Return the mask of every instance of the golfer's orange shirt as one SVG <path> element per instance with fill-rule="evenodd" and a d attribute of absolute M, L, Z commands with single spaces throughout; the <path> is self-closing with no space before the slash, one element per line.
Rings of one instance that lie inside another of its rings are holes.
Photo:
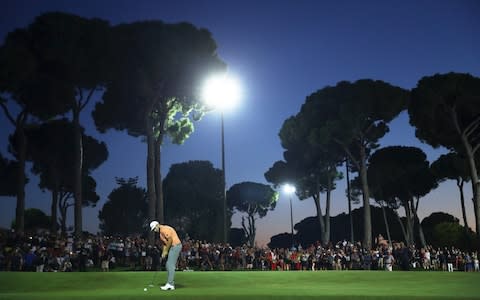
<path fill-rule="evenodd" d="M 160 231 L 159 229 L 160 235 L 160 237 L 165 244 L 170 237 L 172 238 L 172 246 L 174 246 L 180 244 L 181 242 L 175 230 L 171 227 L 167 225 L 160 225 Z"/>

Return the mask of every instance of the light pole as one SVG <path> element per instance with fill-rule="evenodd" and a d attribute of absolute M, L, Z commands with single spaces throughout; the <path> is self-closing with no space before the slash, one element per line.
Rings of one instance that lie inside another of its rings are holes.
<path fill-rule="evenodd" d="M 284 192 L 289 196 L 290 208 L 291 229 L 291 235 L 292 243 L 292 247 L 294 247 L 294 242 L 293 223 L 293 215 L 292 200 L 292 196 L 295 192 L 296 190 L 295 186 L 294 186 L 290 184 L 285 184 L 283 188 Z"/>
<path fill-rule="evenodd" d="M 224 114 L 222 110 L 221 112 L 221 155 L 222 173 L 223 195 L 222 193 L 223 199 L 223 243 L 227 243 L 228 239 L 227 234 L 227 210 L 226 189 L 226 182 L 225 161 L 225 152 L 224 131 Z"/>
<path fill-rule="evenodd" d="M 203 93 L 202 97 L 207 106 L 219 109 L 221 117 L 221 157 L 223 196 L 222 202 L 223 220 L 223 242 L 227 244 L 228 238 L 227 213 L 226 184 L 225 159 L 225 145 L 224 122 L 224 112 L 227 110 L 232 108 L 238 101 L 240 97 L 240 90 L 239 85 L 236 80 L 223 74 L 223 75 L 212 77 L 207 80 L 203 88 Z"/>

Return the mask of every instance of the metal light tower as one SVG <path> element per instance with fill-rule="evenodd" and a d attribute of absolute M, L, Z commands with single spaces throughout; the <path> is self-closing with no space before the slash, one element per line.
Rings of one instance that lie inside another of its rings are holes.
<path fill-rule="evenodd" d="M 213 77 L 208 79 L 205 84 L 202 97 L 204 102 L 209 106 L 220 110 L 221 116 L 221 163 L 222 173 L 223 195 L 223 201 L 222 205 L 223 215 L 223 242 L 226 243 L 228 242 L 227 208 L 226 189 L 225 154 L 225 144 L 224 121 L 224 112 L 234 106 L 238 101 L 240 97 L 240 91 L 239 84 L 233 79 L 224 74 L 222 75 Z"/>
<path fill-rule="evenodd" d="M 292 200 L 292 196 L 295 192 L 296 190 L 295 186 L 289 184 L 285 184 L 283 188 L 284 192 L 289 196 L 290 208 L 291 229 L 291 235 L 292 243 L 292 247 L 294 247 L 294 241 L 293 222 L 293 215 Z"/>

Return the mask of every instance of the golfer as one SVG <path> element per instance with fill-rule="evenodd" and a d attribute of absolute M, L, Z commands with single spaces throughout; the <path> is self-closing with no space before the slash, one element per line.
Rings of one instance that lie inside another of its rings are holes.
<path fill-rule="evenodd" d="M 182 248 L 181 242 L 174 228 L 167 225 L 162 225 L 156 221 L 152 221 L 150 224 L 151 231 L 158 232 L 162 241 L 164 245 L 162 253 L 162 258 L 165 258 L 168 254 L 168 258 L 166 264 L 167 274 L 168 276 L 166 285 L 159 287 L 163 290 L 175 290 L 174 279 L 176 266 L 179 255 Z"/>

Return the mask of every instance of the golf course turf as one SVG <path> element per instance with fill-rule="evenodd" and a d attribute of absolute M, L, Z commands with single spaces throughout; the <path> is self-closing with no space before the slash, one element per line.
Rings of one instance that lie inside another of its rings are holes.
<path fill-rule="evenodd" d="M 411 300 L 422 299 L 480 299 L 480 273 L 449 272 L 395 272 L 369 271 L 263 272 L 176 272 L 176 291 L 161 291 L 158 286 L 163 284 L 166 278 L 165 272 L 125 272 L 48 273 L 0 272 L 0 300 L 9 299 L 153 299 L 165 298 L 174 299 L 341 299 L 407 299 Z M 154 286 L 149 287 L 154 277 Z"/>

